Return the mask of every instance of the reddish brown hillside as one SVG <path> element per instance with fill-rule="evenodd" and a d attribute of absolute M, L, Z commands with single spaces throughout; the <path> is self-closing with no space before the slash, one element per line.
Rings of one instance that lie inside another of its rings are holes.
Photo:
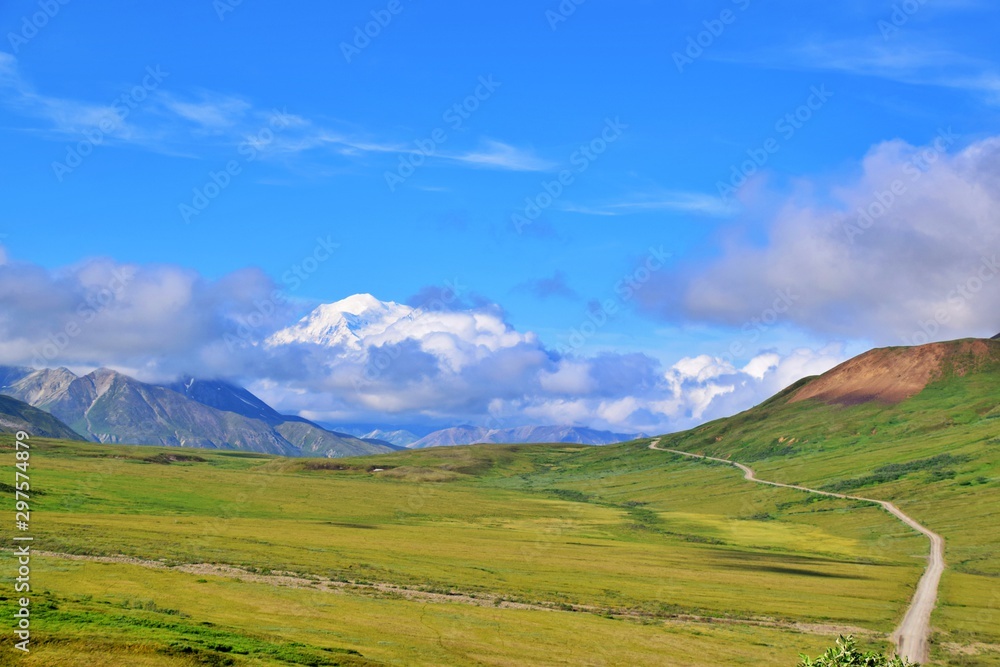
<path fill-rule="evenodd" d="M 791 396 L 789 403 L 815 399 L 828 403 L 850 405 L 876 401 L 888 404 L 898 403 L 919 393 L 932 381 L 940 376 L 946 365 L 960 375 L 974 369 L 980 362 L 1000 356 L 1000 342 L 990 340 L 968 339 L 957 341 L 931 344 L 915 347 L 899 347 L 876 349 L 848 361 L 805 385 Z"/>

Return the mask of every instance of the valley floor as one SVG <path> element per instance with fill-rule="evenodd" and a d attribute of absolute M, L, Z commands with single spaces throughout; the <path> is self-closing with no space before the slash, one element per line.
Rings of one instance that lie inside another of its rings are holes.
<path fill-rule="evenodd" d="M 727 466 L 681 461 L 647 449 L 648 442 L 603 449 L 573 446 L 493 446 L 409 452 L 351 460 L 292 460 L 229 452 L 200 452 L 193 460 L 169 462 L 170 450 L 44 441 L 34 448 L 34 649 L 23 665 L 121 665 L 198 665 L 557 665 L 794 665 L 799 653 L 818 653 L 841 632 L 856 631 L 868 645 L 885 647 L 920 575 L 923 540 L 878 510 L 842 500 L 804 498 L 800 492 L 749 485 Z M 0 642 L 0 656 L 12 659 L 10 636 Z M 9 610 L 13 595 L 0 602 Z"/>

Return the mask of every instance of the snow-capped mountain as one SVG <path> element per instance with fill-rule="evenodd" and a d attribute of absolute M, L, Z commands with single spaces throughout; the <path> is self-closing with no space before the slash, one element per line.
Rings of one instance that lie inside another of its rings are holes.
<path fill-rule="evenodd" d="M 266 342 L 271 347 L 295 344 L 310 344 L 337 349 L 337 356 L 364 360 L 372 350 L 409 343 L 411 347 L 437 360 L 438 365 L 456 373 L 490 356 L 498 350 L 514 348 L 525 343 L 537 344 L 537 337 L 532 333 L 520 333 L 511 328 L 498 313 L 484 311 L 451 311 L 417 308 L 392 302 L 383 302 L 369 294 L 358 294 L 334 303 L 319 306 L 297 323 L 272 335 Z"/>
<path fill-rule="evenodd" d="M 296 324 L 272 335 L 267 344 L 274 346 L 295 343 L 309 343 L 332 347 L 342 346 L 351 349 L 361 349 L 368 342 L 386 338 L 388 330 L 394 326 L 413 319 L 416 309 L 393 302 L 383 302 L 368 294 L 358 294 L 330 304 L 321 305 Z"/>

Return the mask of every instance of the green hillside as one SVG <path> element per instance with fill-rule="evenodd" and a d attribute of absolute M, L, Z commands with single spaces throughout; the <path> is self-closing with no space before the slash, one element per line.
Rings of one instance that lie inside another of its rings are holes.
<path fill-rule="evenodd" d="M 58 419 L 45 411 L 37 409 L 23 402 L 8 396 L 0 395 L 0 433 L 15 433 L 22 430 L 34 437 L 60 438 L 76 440 L 84 439 Z"/>
<path fill-rule="evenodd" d="M 923 391 L 897 404 L 871 402 L 859 405 L 828 404 L 817 400 L 794 402 L 795 393 L 816 380 L 805 380 L 755 409 L 663 440 L 664 447 L 728 458 L 753 466 L 761 478 L 891 501 L 947 539 L 947 564 L 935 625 L 941 630 L 936 639 L 938 657 L 953 664 L 1000 664 L 1000 533 L 997 529 L 997 513 L 1000 506 L 1000 341 L 958 341 L 942 345 L 945 351 L 940 368 Z M 977 647 L 964 657 L 955 654 L 960 645 Z M 908 348 L 896 348 L 891 354 L 908 355 Z"/>

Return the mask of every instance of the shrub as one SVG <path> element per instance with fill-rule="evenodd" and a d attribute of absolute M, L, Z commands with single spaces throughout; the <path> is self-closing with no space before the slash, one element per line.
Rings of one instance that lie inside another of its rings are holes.
<path fill-rule="evenodd" d="M 917 667 L 902 658 L 891 658 L 883 654 L 872 652 L 863 653 L 857 649 L 854 637 L 839 637 L 836 647 L 830 649 L 823 655 L 813 660 L 803 655 L 798 667 Z"/>
<path fill-rule="evenodd" d="M 930 458 L 904 463 L 891 463 L 875 469 L 872 474 L 856 478 L 844 480 L 823 486 L 824 490 L 835 492 L 848 491 L 866 486 L 892 482 L 900 479 L 910 473 L 927 470 L 931 472 L 931 481 L 939 481 L 953 478 L 956 472 L 944 467 L 968 462 L 970 458 L 963 455 L 956 456 L 949 454 L 942 454 Z"/>

